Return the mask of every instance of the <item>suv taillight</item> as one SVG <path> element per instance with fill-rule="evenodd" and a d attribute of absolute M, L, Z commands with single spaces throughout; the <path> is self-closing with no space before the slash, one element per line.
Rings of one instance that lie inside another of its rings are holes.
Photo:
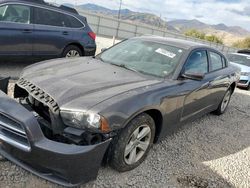
<path fill-rule="evenodd" d="M 93 32 L 89 32 L 88 34 L 94 41 L 96 38 L 96 34 Z"/>

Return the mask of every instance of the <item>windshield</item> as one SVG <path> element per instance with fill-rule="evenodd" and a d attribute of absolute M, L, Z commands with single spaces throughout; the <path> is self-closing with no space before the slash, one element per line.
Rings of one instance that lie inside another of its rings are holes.
<path fill-rule="evenodd" d="M 181 57 L 184 52 L 184 49 L 174 47 L 167 45 L 149 41 L 138 40 L 134 39 L 130 39 L 123 42 L 105 51 L 101 54 L 96 57 L 100 59 L 104 62 L 109 63 L 115 65 L 135 71 L 145 74 L 160 77 L 165 77 L 171 74 L 175 69 L 178 64 Z"/>
<path fill-rule="evenodd" d="M 229 61 L 235 63 L 243 65 L 250 66 L 250 56 L 245 56 L 233 54 L 229 54 L 228 57 Z"/>

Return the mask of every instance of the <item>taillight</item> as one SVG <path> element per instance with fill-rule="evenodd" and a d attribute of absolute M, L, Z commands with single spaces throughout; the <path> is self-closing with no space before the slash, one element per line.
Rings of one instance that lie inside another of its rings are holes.
<path fill-rule="evenodd" d="M 89 32 L 88 34 L 94 41 L 96 38 L 96 34 L 93 32 Z"/>

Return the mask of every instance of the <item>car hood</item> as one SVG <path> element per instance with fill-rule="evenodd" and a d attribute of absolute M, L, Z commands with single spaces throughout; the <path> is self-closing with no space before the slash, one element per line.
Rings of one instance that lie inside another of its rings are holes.
<path fill-rule="evenodd" d="M 105 63 L 93 58 L 78 58 L 74 59 L 61 59 L 48 61 L 29 66 L 22 73 L 21 77 L 35 85 L 47 94 L 48 94 L 56 101 L 60 108 L 67 109 L 83 110 L 83 109 L 87 110 L 101 102 L 128 91 L 138 88 L 143 87 L 162 82 L 161 80 L 150 77 L 119 67 Z"/>
<path fill-rule="evenodd" d="M 236 66 L 240 68 L 241 70 L 241 72 L 250 72 L 250 67 L 245 65 L 238 64 L 233 62 L 230 62 L 231 64 Z"/>

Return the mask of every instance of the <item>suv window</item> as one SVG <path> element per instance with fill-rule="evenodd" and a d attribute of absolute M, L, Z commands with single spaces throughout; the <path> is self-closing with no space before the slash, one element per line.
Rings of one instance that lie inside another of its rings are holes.
<path fill-rule="evenodd" d="M 213 71 L 221 69 L 224 67 L 225 67 L 225 62 L 222 61 L 223 57 L 220 55 L 214 52 L 209 52 L 210 57 L 211 61 L 211 71 Z"/>
<path fill-rule="evenodd" d="M 200 50 L 192 53 L 188 59 L 188 60 L 185 66 L 185 72 L 188 73 L 199 73 L 203 74 L 208 73 L 208 58 L 206 50 Z"/>
<path fill-rule="evenodd" d="M 0 21 L 3 22 L 7 22 L 22 23 L 29 24 L 30 22 L 30 16 L 31 8 L 29 6 L 21 5 L 7 5 L 0 7 Z"/>
<path fill-rule="evenodd" d="M 0 9 L 0 21 L 1 19 L 4 15 L 5 11 L 7 7 L 7 5 L 3 6 L 1 6 Z"/>
<path fill-rule="evenodd" d="M 70 24 L 70 25 L 66 27 L 77 28 L 82 28 L 83 26 L 83 24 L 78 20 L 72 16 L 66 15 L 65 15 L 64 19 L 67 19 Z"/>
<path fill-rule="evenodd" d="M 82 27 L 82 26 L 81 22 L 80 22 L 73 17 L 65 14 L 50 10 L 39 8 L 34 8 L 34 23 L 36 24 L 53 26 L 62 27 L 69 27 L 78 28 Z"/>

